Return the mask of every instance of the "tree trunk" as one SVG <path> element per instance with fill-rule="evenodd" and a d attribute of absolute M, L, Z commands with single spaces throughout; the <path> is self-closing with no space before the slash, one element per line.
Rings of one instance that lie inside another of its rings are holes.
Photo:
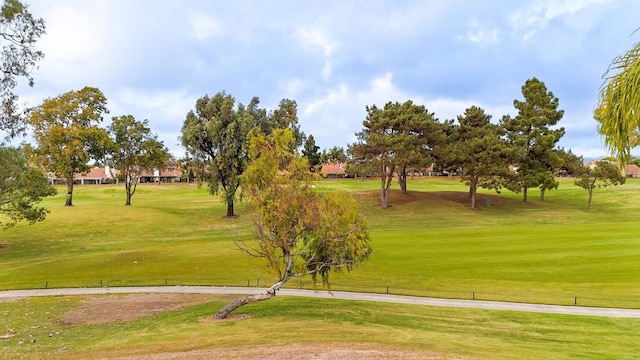
<path fill-rule="evenodd" d="M 591 189 L 587 192 L 589 193 L 588 204 L 588 210 L 592 210 L 592 191 Z"/>
<path fill-rule="evenodd" d="M 226 318 L 229 314 L 238 308 L 244 305 L 251 303 L 267 300 L 275 296 L 277 291 L 281 288 L 288 279 L 279 281 L 273 285 L 265 292 L 260 294 L 249 296 L 242 297 L 231 302 L 221 309 L 215 314 L 214 318 L 218 319 L 222 319 Z"/>
<path fill-rule="evenodd" d="M 67 180 L 67 190 L 65 206 L 73 206 L 72 202 L 73 186 L 74 185 L 73 180 L 73 176 L 71 176 L 71 178 Z"/>
<path fill-rule="evenodd" d="M 477 185 L 477 181 L 476 179 L 472 179 L 470 183 L 470 189 L 471 205 L 471 209 L 475 209 L 476 207 L 476 201 Z"/>
<path fill-rule="evenodd" d="M 235 216 L 234 211 L 234 203 L 233 199 L 232 199 L 227 202 L 227 208 L 226 217 L 233 217 Z"/>
<path fill-rule="evenodd" d="M 545 190 L 547 190 L 543 187 L 542 189 L 541 187 L 540 200 L 540 201 L 544 201 L 545 199 Z"/>
<path fill-rule="evenodd" d="M 386 209 L 388 204 L 388 193 L 386 189 L 386 175 L 384 172 L 381 177 L 381 207 L 382 209 Z"/>
<path fill-rule="evenodd" d="M 390 166 L 387 174 L 387 166 L 383 163 L 382 167 L 381 182 L 381 208 L 385 210 L 388 206 L 388 196 L 391 183 L 393 177 L 393 173 L 395 169 L 395 165 Z"/>
<path fill-rule="evenodd" d="M 400 171 L 399 173 L 398 180 L 401 190 L 403 194 L 407 195 L 407 168 L 406 166 L 402 166 Z"/>
<path fill-rule="evenodd" d="M 131 196 L 132 198 L 131 189 L 131 180 L 129 179 L 127 179 L 126 183 L 125 181 L 126 199 L 125 206 L 130 206 L 131 204 Z"/>
<path fill-rule="evenodd" d="M 525 185 L 523 192 L 523 202 L 528 202 L 528 189 Z"/>

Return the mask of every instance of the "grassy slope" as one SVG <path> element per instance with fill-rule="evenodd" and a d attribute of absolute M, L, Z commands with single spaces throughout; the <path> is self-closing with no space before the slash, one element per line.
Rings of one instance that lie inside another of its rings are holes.
<path fill-rule="evenodd" d="M 224 303 L 217 301 L 126 322 L 118 322 L 96 325 L 61 325 L 58 321 L 61 314 L 79 302 L 79 298 L 54 297 L 29 299 L 2 304 L 3 325 L 14 330 L 15 337 L 0 341 L 0 357 L 15 359 L 72 359 L 101 358 L 219 348 L 222 354 L 236 347 L 282 346 L 300 344 L 338 348 L 365 348 L 422 351 L 429 355 L 452 356 L 481 359 L 633 359 L 640 351 L 640 346 L 636 341 L 640 320 L 616 319 L 429 307 L 297 298 L 279 298 L 240 309 L 239 312 L 251 316 L 246 319 L 221 322 L 204 322 L 200 320 Z"/>
<path fill-rule="evenodd" d="M 349 274 L 338 274 L 332 283 L 335 289 L 386 291 L 439 296 L 470 297 L 472 292 L 479 298 L 571 304 L 577 295 L 581 304 L 640 307 L 638 284 L 640 273 L 637 218 L 640 182 L 634 181 L 622 187 L 605 189 L 595 194 L 594 211 L 585 211 L 586 193 L 567 182 L 547 196 L 547 201 L 523 204 L 515 194 L 505 193 L 488 208 L 472 211 L 464 205 L 427 192 L 466 190 L 456 181 L 441 179 L 418 180 L 408 184 L 413 193 L 408 199 L 394 192 L 391 199 L 392 209 L 378 210 L 374 195 L 360 195 L 371 226 L 375 254 L 368 263 Z M 1 304 L 2 327 L 15 329 L 19 335 L 2 343 L 0 355 L 10 358 L 85 358 L 93 354 L 122 355 L 215 347 L 274 345 L 301 343 L 368 343 L 375 347 L 423 350 L 438 354 L 502 359 L 573 358 L 632 358 L 640 352 L 636 340 L 640 321 L 630 320 L 423 307 L 310 299 L 280 298 L 242 308 L 240 312 L 252 315 L 251 319 L 221 323 L 200 323 L 198 318 L 211 314 L 222 302 L 192 307 L 126 323 L 61 326 L 57 316 L 80 300 L 65 297 L 25 300 Z M 0 251 L 0 289 L 51 286 L 99 286 L 101 278 L 106 285 L 179 283 L 241 285 L 270 282 L 273 278 L 261 262 L 234 249 L 233 240 L 251 238 L 251 219 L 245 204 L 238 205 L 239 219 L 223 219 L 225 208 L 216 198 L 193 186 L 161 186 L 143 186 L 133 199 L 133 207 L 125 207 L 122 187 L 77 187 L 74 208 L 64 208 L 62 194 L 45 202 L 52 212 L 45 222 L 31 226 L 21 225 L 1 233 L 1 242 L 10 246 Z M 319 190 L 341 188 L 358 193 L 378 187 L 375 181 L 333 181 L 318 183 Z M 61 332 L 48 338 L 50 331 Z M 310 287 L 308 278 L 301 283 Z"/>
<path fill-rule="evenodd" d="M 640 207 L 637 180 L 618 188 L 608 188 L 595 193 L 595 211 L 585 211 L 586 193 L 567 182 L 548 194 L 545 203 L 533 199 L 523 204 L 517 194 L 505 193 L 488 208 L 483 205 L 477 211 L 438 195 L 440 191 L 466 191 L 458 181 L 445 179 L 420 179 L 410 182 L 411 197 L 393 193 L 390 210 L 377 209 L 375 194 L 361 194 L 377 187 L 377 181 L 329 181 L 318 183 L 319 190 L 339 188 L 354 192 L 360 197 L 370 223 L 375 254 L 368 263 L 349 274 L 337 274 L 332 282 L 335 289 L 384 292 L 388 286 L 391 293 L 468 298 L 475 294 L 475 298 L 570 304 L 578 297 L 579 304 L 592 305 L 640 307 L 640 290 L 636 285 L 640 280 L 640 250 L 636 215 Z M 10 246 L 0 252 L 0 289 L 45 287 L 117 285 L 185 284 L 246 285 L 267 284 L 274 279 L 263 263 L 236 250 L 232 240 L 251 238 L 251 217 L 244 202 L 238 205 L 239 219 L 223 219 L 224 207 L 217 198 L 194 186 L 146 185 L 133 198 L 133 207 L 123 207 L 123 189 L 113 186 L 76 188 L 74 208 L 64 208 L 62 194 L 45 202 L 52 212 L 46 221 L 32 226 L 22 225 L 3 232 L 1 242 Z M 311 287 L 309 278 L 289 285 Z"/>

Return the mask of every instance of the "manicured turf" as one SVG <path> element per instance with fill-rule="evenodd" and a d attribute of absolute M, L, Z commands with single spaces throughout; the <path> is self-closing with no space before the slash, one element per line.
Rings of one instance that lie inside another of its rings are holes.
<path fill-rule="evenodd" d="M 470 210 L 464 199 L 465 187 L 455 178 L 414 179 L 409 184 L 410 196 L 392 192 L 390 209 L 382 210 L 377 207 L 377 180 L 342 180 L 317 182 L 319 191 L 337 188 L 352 192 L 360 199 L 370 224 L 374 254 L 368 263 L 347 274 L 335 274 L 333 289 L 411 294 L 444 297 L 489 299 L 560 304 L 578 304 L 598 306 L 640 307 L 640 263 L 639 182 L 633 180 L 621 187 L 603 189 L 595 193 L 595 211 L 586 211 L 586 192 L 573 186 L 570 181 L 563 181 L 559 189 L 549 192 L 545 203 L 537 200 L 535 191 L 527 204 L 520 201 L 520 195 L 505 192 L 498 197 L 494 194 L 489 208 L 481 197 L 478 210 Z M 268 285 L 274 278 L 262 262 L 237 251 L 234 240 L 252 241 L 252 217 L 246 202 L 237 204 L 238 219 L 223 219 L 225 208 L 219 199 L 194 185 L 143 185 L 133 199 L 133 207 L 124 207 L 124 190 L 118 186 L 77 186 L 73 208 L 64 208 L 62 194 L 45 201 L 52 212 L 45 222 L 29 226 L 23 224 L 2 232 L 1 243 L 9 245 L 0 251 L 0 289 L 52 287 L 184 284 L 223 285 Z M 289 286 L 314 287 L 309 279 L 294 280 Z"/>
<path fill-rule="evenodd" d="M 593 211 L 586 210 L 586 192 L 566 180 L 541 203 L 534 192 L 527 204 L 516 194 L 482 192 L 478 210 L 470 210 L 464 200 L 465 187 L 454 178 L 412 179 L 408 196 L 393 192 L 388 210 L 377 208 L 377 180 L 342 180 L 317 182 L 317 190 L 344 189 L 359 198 L 370 224 L 374 253 L 371 260 L 351 273 L 333 274 L 332 289 L 560 304 L 640 308 L 640 224 L 640 181 L 632 180 L 623 186 L 596 191 Z M 246 320 L 204 324 L 197 319 L 211 314 L 223 304 L 223 300 L 132 321 L 95 325 L 60 325 L 60 314 L 79 303 L 80 299 L 60 297 L 0 303 L 0 336 L 6 327 L 18 335 L 2 342 L 0 358 L 81 358 L 214 348 L 300 344 L 358 344 L 378 349 L 416 350 L 438 355 L 504 359 L 575 358 L 607 359 L 632 358 L 640 352 L 636 339 L 640 326 L 639 320 L 580 317 L 293 298 L 280 298 L 244 307 L 239 312 L 252 316 Z M 267 285 L 275 279 L 263 263 L 237 250 L 234 241 L 252 239 L 252 218 L 247 203 L 237 203 L 238 218 L 224 219 L 225 205 L 196 185 L 144 185 L 137 191 L 131 207 L 124 207 L 124 188 L 117 186 L 77 186 L 72 209 L 63 207 L 63 192 L 43 203 L 52 210 L 47 221 L 30 226 L 21 224 L 0 234 L 0 290 L 49 287 L 184 284 L 223 285 Z M 289 287 L 313 287 L 307 278 L 290 282 Z M 492 195 L 491 207 L 486 207 L 486 194 Z"/>
<path fill-rule="evenodd" d="M 217 348 L 222 354 L 235 348 L 274 347 L 301 344 L 312 347 L 359 348 L 417 351 L 430 355 L 484 359 L 633 359 L 640 351 L 640 345 L 637 341 L 640 320 L 556 315 L 383 304 L 366 302 L 277 297 L 269 301 L 242 308 L 237 312 L 250 318 L 220 322 L 202 322 L 225 302 L 220 300 L 125 322 L 113 322 L 95 325 L 64 325 L 59 322 L 63 313 L 78 305 L 82 298 L 52 297 L 27 299 L 2 304 L 3 325 L 12 331 L 13 337 L 0 341 L 0 358 L 15 359 L 79 359 L 127 356 Z"/>

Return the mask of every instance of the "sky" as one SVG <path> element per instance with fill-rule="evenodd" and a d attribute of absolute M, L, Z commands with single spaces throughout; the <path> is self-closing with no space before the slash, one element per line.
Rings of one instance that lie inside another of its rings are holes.
<path fill-rule="evenodd" d="M 107 97 L 110 113 L 105 116 L 105 127 L 113 116 L 132 115 L 139 120 L 148 119 L 151 128 L 177 158 L 185 155 L 179 139 L 183 122 L 198 98 L 224 91 L 245 105 L 256 95 L 262 107 L 273 110 L 283 98 L 296 100 L 301 131 L 313 135 L 321 149 L 352 144 L 366 116 L 366 106 L 409 100 L 425 106 L 440 120 L 454 119 L 472 105 L 482 107 L 497 122 L 504 114 L 516 115 L 513 100 L 522 98 L 521 87 L 528 78 L 538 77 L 559 100 L 559 108 L 566 112 L 559 124 L 567 130 L 558 145 L 588 159 L 608 155 L 592 116 L 608 65 L 612 59 L 640 41 L 639 0 L 535 0 L 311 1 L 111 0 L 25 0 L 32 14 L 45 20 L 48 32 L 36 44 L 46 55 L 34 74 L 35 86 L 21 85 L 16 91 L 28 106 L 38 106 L 43 100 L 86 86 L 98 87 Z"/>

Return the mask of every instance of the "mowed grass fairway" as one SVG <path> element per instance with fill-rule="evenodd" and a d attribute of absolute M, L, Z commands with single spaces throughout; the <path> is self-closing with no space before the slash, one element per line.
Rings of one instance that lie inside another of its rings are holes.
<path fill-rule="evenodd" d="M 408 197 L 394 191 L 387 211 L 377 208 L 378 180 L 341 180 L 317 182 L 318 191 L 344 189 L 359 198 L 369 221 L 374 253 L 368 262 L 350 273 L 332 274 L 332 289 L 418 295 L 572 305 L 597 306 L 640 308 L 640 181 L 631 178 L 624 186 L 595 190 L 593 211 L 586 210 L 587 193 L 566 179 L 540 203 L 534 190 L 528 203 L 522 203 L 520 194 L 483 192 L 476 211 L 470 210 L 465 198 L 466 187 L 454 178 L 410 179 Z M 640 321 L 476 310 L 434 308 L 311 299 L 280 298 L 241 308 L 238 312 L 251 315 L 249 319 L 217 323 L 200 323 L 197 319 L 212 314 L 225 301 L 221 300 L 124 323 L 69 327 L 65 342 L 56 337 L 34 347 L 11 347 L 8 353 L 28 358 L 55 357 L 56 346 L 83 349 L 80 359 L 91 353 L 121 355 L 194 349 L 308 343 L 377 344 L 377 348 L 422 350 L 439 355 L 468 356 L 474 358 L 634 358 L 640 351 L 637 341 Z M 22 224 L 0 233 L 0 289 L 133 285 L 197 285 L 269 286 L 275 279 L 264 263 L 237 250 L 233 241 L 252 239 L 252 217 L 247 203 L 237 203 L 237 219 L 224 219 L 225 207 L 218 197 L 209 195 L 205 185 L 141 185 L 130 208 L 124 206 L 124 189 L 119 186 L 76 186 L 73 208 L 64 208 L 64 191 L 42 203 L 52 211 L 45 222 L 30 226 Z M 57 326 L 54 318 L 80 300 L 48 297 L 0 304 L 8 326 L 29 328 L 29 321 L 52 323 L 32 332 L 45 332 Z M 292 281 L 289 287 L 314 287 L 309 278 Z M 72 351 L 57 356 L 73 359 Z M 484 205 L 490 195 L 491 207 Z M 283 340 L 281 331 L 290 334 Z"/>
<path fill-rule="evenodd" d="M 558 304 L 574 304 L 576 296 L 582 305 L 640 308 L 640 181 L 633 180 L 621 187 L 601 189 L 595 193 L 594 210 L 586 210 L 586 191 L 573 186 L 571 181 L 563 181 L 559 189 L 548 193 L 546 202 L 540 202 L 534 190 L 528 203 L 520 202 L 520 195 L 505 192 L 498 197 L 491 193 L 492 205 L 487 208 L 483 197 L 479 203 L 479 210 L 470 210 L 465 198 L 466 188 L 457 179 L 433 178 L 412 180 L 409 184 L 409 197 L 396 192 L 391 194 L 391 208 L 384 210 L 377 208 L 377 181 L 346 180 L 317 182 L 319 191 L 339 188 L 354 193 L 361 201 L 369 222 L 375 252 L 368 262 L 351 273 L 333 274 L 333 289 L 360 291 L 387 292 L 442 297 L 491 299 Z M 124 189 L 118 186 L 77 186 L 74 196 L 75 207 L 65 208 L 62 188 L 59 195 L 43 202 L 51 211 L 46 221 L 30 226 L 23 224 L 0 233 L 5 248 L 0 251 L 0 289 L 80 286 L 159 285 L 270 285 L 274 278 L 264 263 L 237 250 L 233 241 L 252 239 L 252 217 L 247 203 L 237 203 L 238 219 L 223 219 L 225 207 L 218 198 L 193 185 L 142 185 L 133 199 L 133 206 L 124 207 Z M 310 288 L 314 285 L 307 278 L 291 282 L 289 286 Z"/>

